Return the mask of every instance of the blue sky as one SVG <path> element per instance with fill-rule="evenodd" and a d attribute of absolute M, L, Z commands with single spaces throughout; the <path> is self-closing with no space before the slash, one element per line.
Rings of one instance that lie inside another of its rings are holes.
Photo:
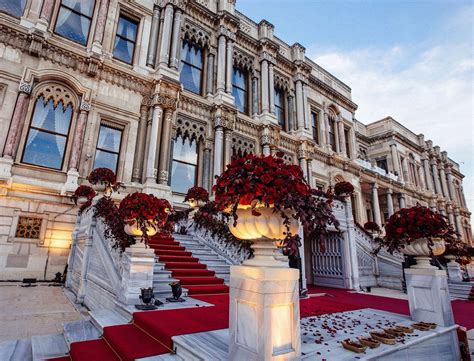
<path fill-rule="evenodd" d="M 416 133 L 423 133 L 459 164 L 465 176 L 464 187 L 470 210 L 474 211 L 474 148 L 473 144 L 474 102 L 474 7 L 472 1 L 428 0 L 411 1 L 379 0 L 237 0 L 237 9 L 258 23 L 263 18 L 275 25 L 275 34 L 289 44 L 298 42 L 305 46 L 307 55 L 351 87 L 353 99 L 359 106 L 355 116 L 365 124 L 390 115 Z"/>

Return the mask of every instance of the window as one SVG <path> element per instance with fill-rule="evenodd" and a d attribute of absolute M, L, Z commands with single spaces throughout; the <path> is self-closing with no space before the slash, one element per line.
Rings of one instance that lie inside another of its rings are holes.
<path fill-rule="evenodd" d="M 118 23 L 114 46 L 113 53 L 114 58 L 118 59 L 129 64 L 132 64 L 136 42 L 138 23 L 122 15 L 120 15 Z"/>
<path fill-rule="evenodd" d="M 23 14 L 27 0 L 0 0 L 0 12 L 3 12 L 15 17 L 20 18 Z"/>
<path fill-rule="evenodd" d="M 387 162 L 386 158 L 381 158 L 383 159 L 377 159 L 376 162 L 377 167 L 378 167 L 386 171 L 387 173 L 388 171 Z"/>
<path fill-rule="evenodd" d="M 117 168 L 120 150 L 122 134 L 122 130 L 117 129 L 106 125 L 101 125 L 100 129 L 99 134 L 94 163 L 94 169 L 99 168 L 108 168 L 117 173 Z"/>
<path fill-rule="evenodd" d="M 41 230 L 42 222 L 42 218 L 26 217 L 21 216 L 18 218 L 18 222 L 15 234 L 15 237 L 19 238 L 36 239 L 40 239 Z"/>
<path fill-rule="evenodd" d="M 171 175 L 171 191 L 185 194 L 188 189 L 196 185 L 197 163 L 198 158 L 197 153 L 197 146 L 196 141 L 192 141 L 187 138 L 179 137 L 174 141 Z"/>
<path fill-rule="evenodd" d="M 311 112 L 312 126 L 312 130 L 313 140 L 317 143 L 315 144 L 320 144 L 319 137 L 319 125 L 318 114 L 315 112 Z"/>
<path fill-rule="evenodd" d="M 337 150 L 336 146 L 336 142 L 335 125 L 336 127 L 335 121 L 333 117 L 329 117 L 329 131 L 328 129 L 329 135 L 329 139 L 330 145 L 332 150 L 335 151 Z"/>
<path fill-rule="evenodd" d="M 44 97 L 42 96 L 37 99 L 35 106 L 31 123 L 24 150 L 22 162 L 35 165 L 56 169 L 61 169 L 63 162 L 73 110 L 72 106 L 69 103 L 65 108 L 61 100 L 55 107 L 53 100 L 45 101 Z"/>
<path fill-rule="evenodd" d="M 235 99 L 235 103 L 237 110 L 243 113 L 248 113 L 248 76 L 247 71 L 236 67 L 235 66 L 233 70 L 232 87 L 232 94 Z"/>
<path fill-rule="evenodd" d="M 278 123 L 282 128 L 282 129 L 286 131 L 287 129 L 286 122 L 285 101 L 285 92 L 280 88 L 275 87 L 274 96 L 275 110 L 275 114 L 277 118 L 278 122 Z"/>
<path fill-rule="evenodd" d="M 94 0 L 62 0 L 60 6 L 56 23 L 55 32 L 60 35 L 66 38 L 86 46 L 93 14 L 95 2 Z"/>
<path fill-rule="evenodd" d="M 188 90 L 197 94 L 202 94 L 202 84 L 203 62 L 203 53 L 202 48 L 198 45 L 185 40 L 183 43 L 181 52 L 180 75 L 180 80 L 183 85 L 184 89 Z"/>

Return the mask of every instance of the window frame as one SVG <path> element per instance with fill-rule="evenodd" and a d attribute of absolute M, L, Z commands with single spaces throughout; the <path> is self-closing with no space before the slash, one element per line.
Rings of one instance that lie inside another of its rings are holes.
<path fill-rule="evenodd" d="M 205 47 L 200 45 L 195 42 L 193 42 L 188 39 L 183 39 L 180 50 L 180 57 L 179 62 L 184 64 L 192 68 L 200 70 L 200 77 L 199 88 L 200 88 L 198 93 L 184 87 L 184 85 L 181 79 L 181 69 L 179 73 L 180 78 L 179 80 L 181 84 L 183 84 L 183 89 L 197 95 L 203 96 L 205 90 L 204 81 L 205 59 L 206 59 L 205 52 Z M 195 47 L 200 49 L 201 53 L 201 59 L 202 67 L 201 69 L 193 64 L 189 63 L 182 58 L 183 51 L 183 47 L 184 43 L 185 45 L 190 46 L 191 50 Z"/>
<path fill-rule="evenodd" d="M 53 33 L 58 36 L 81 46 L 87 47 L 89 43 L 91 36 L 92 29 L 94 24 L 94 19 L 97 7 L 97 0 L 94 0 L 94 4 L 91 15 L 90 17 L 81 13 L 80 13 L 75 10 L 70 8 L 66 5 L 63 5 L 63 1 L 59 0 L 58 3 L 55 21 L 54 19 Z M 88 33 L 84 44 L 78 41 L 71 39 L 60 34 L 56 31 L 59 14 L 61 10 L 61 7 L 64 7 L 77 15 L 86 17 L 90 20 L 90 24 Z"/>
<path fill-rule="evenodd" d="M 332 151 L 336 152 L 337 150 L 336 128 L 336 121 L 333 116 L 329 116 L 329 123 L 328 121 L 329 129 L 328 129 L 330 148 L 331 146 Z M 332 134 L 332 138 L 331 136 Z"/>
<path fill-rule="evenodd" d="M 92 169 L 93 171 L 97 155 L 97 150 L 111 154 L 117 154 L 117 159 L 114 173 L 118 176 L 119 166 L 119 162 L 121 157 L 124 137 L 125 128 L 117 124 L 105 121 L 102 120 L 99 124 L 94 155 L 94 160 L 92 164 Z M 112 129 L 117 130 L 121 132 L 120 139 L 120 143 L 118 152 L 114 152 L 98 147 L 100 136 L 100 131 L 102 127 L 106 127 Z"/>
<path fill-rule="evenodd" d="M 246 115 L 250 116 L 250 80 L 250 74 L 248 70 L 248 69 L 234 65 L 233 64 L 232 73 L 232 95 L 233 93 L 233 89 L 236 88 L 244 92 L 245 94 L 245 104 L 244 111 L 242 111 L 236 106 L 238 112 Z M 236 71 L 239 71 L 245 75 L 245 80 L 246 88 L 248 89 L 244 89 L 239 86 L 235 85 L 234 80 L 234 75 Z"/>
<path fill-rule="evenodd" d="M 138 40 L 139 40 L 141 20 L 131 15 L 127 12 L 122 9 L 118 10 L 118 16 L 115 25 L 115 29 L 114 36 L 111 43 L 112 47 L 111 54 L 113 59 L 125 64 L 133 66 L 135 62 L 136 51 Z M 118 30 L 119 22 L 121 18 L 125 19 L 136 24 L 136 34 L 135 39 L 133 42 L 133 52 L 130 63 L 123 60 L 119 58 L 114 55 L 115 46 L 115 42 L 117 35 L 121 39 L 127 42 L 129 41 L 132 42 L 132 41 L 118 34 Z"/>
<path fill-rule="evenodd" d="M 348 127 L 343 126 L 344 135 L 346 151 L 346 156 L 349 158 L 351 158 L 351 144 L 350 140 L 351 134 L 351 129 Z M 387 173 L 388 171 L 388 167 L 386 171 Z"/>
<path fill-rule="evenodd" d="M 193 140 L 187 136 L 179 135 L 173 140 L 173 152 L 171 155 L 171 164 L 169 174 L 169 185 L 171 189 L 172 193 L 183 194 L 183 195 L 187 193 L 182 193 L 178 191 L 173 190 L 171 185 L 172 181 L 172 171 L 173 163 L 176 162 L 189 166 L 193 166 L 195 168 L 194 173 L 194 182 L 193 186 L 198 185 L 199 177 L 200 148 L 199 145 L 200 142 L 196 139 Z M 196 164 L 190 163 L 175 159 L 174 156 L 175 144 L 180 137 L 184 143 L 187 141 L 189 141 L 191 145 L 194 141 L 196 144 Z"/>
<path fill-rule="evenodd" d="M 26 0 L 25 3 L 24 7 L 20 16 L 18 16 L 18 17 L 12 14 L 2 10 L 0 10 L 0 15 L 3 14 L 4 14 L 11 17 L 15 19 L 21 20 L 21 18 L 25 16 L 25 13 L 30 4 L 30 0 Z"/>
<path fill-rule="evenodd" d="M 281 126 L 283 131 L 288 132 L 288 119 L 287 114 L 286 93 L 285 89 L 277 86 L 274 86 L 274 105 L 275 109 L 278 108 L 283 116 L 283 120 L 281 125 L 280 120 L 277 116 L 278 125 L 280 125 Z M 282 106 L 277 106 L 276 102 L 277 96 L 278 93 L 279 95 L 280 93 Z"/>
<path fill-rule="evenodd" d="M 29 121 L 26 133 L 23 138 L 22 152 L 21 153 L 20 163 L 30 166 L 38 167 L 43 169 L 47 169 L 57 171 L 63 171 L 65 163 L 67 156 L 70 156 L 69 151 L 70 135 L 73 122 L 75 122 L 76 112 L 74 104 L 71 104 L 72 109 L 71 116 L 68 128 L 67 134 L 65 135 L 58 133 L 45 129 L 39 128 L 32 125 L 33 119 L 34 118 L 36 105 L 40 98 L 38 95 L 33 103 L 31 112 L 29 115 Z M 24 161 L 24 157 L 26 152 L 27 142 L 30 132 L 30 131 L 33 128 L 39 132 L 42 132 L 58 136 L 65 137 L 65 145 L 60 168 L 55 168 L 37 164 L 31 163 Z"/>
<path fill-rule="evenodd" d="M 319 116 L 319 112 L 318 112 L 314 110 L 312 108 L 310 112 L 311 116 L 311 124 L 313 140 L 315 141 L 317 145 L 320 145 L 321 143 L 320 137 L 321 135 L 320 121 Z"/>

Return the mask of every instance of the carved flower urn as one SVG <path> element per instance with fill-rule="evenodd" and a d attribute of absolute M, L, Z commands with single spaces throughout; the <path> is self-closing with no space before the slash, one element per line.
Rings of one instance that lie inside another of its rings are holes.
<path fill-rule="evenodd" d="M 431 256 L 438 256 L 444 253 L 446 249 L 444 240 L 439 238 L 432 238 L 433 244 L 431 247 L 427 238 L 421 238 L 416 240 L 405 245 L 401 250 L 405 255 L 415 256 L 417 263 L 416 265 L 412 266 L 412 268 L 423 269 L 436 269 L 437 267 L 430 265 Z"/>
<path fill-rule="evenodd" d="M 135 221 L 134 220 L 132 224 L 130 221 L 126 221 L 124 227 L 124 229 L 125 233 L 131 236 L 136 237 L 143 237 L 143 232 L 139 227 L 137 222 Z M 146 234 L 150 237 L 154 236 L 158 231 L 158 227 L 151 221 L 148 221 L 146 227 Z"/>

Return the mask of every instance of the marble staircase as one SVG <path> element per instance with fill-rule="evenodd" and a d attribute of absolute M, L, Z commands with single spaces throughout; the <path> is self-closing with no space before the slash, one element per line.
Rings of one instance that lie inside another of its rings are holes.
<path fill-rule="evenodd" d="M 448 280 L 448 286 L 451 299 L 458 299 L 465 300 L 474 301 L 474 281 L 467 282 L 463 282 Z"/>

